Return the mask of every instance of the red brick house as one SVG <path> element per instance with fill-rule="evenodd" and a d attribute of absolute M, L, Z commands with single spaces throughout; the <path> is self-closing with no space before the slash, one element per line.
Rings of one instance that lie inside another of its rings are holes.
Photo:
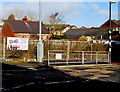
<path fill-rule="evenodd" d="M 111 24 L 112 28 L 116 28 L 120 27 L 120 20 L 111 20 Z M 108 20 L 99 27 L 101 28 L 108 28 L 110 25 L 110 20 Z"/>
<path fill-rule="evenodd" d="M 116 39 L 120 38 L 120 20 L 111 20 L 112 34 L 112 39 Z M 101 28 L 109 28 L 110 26 L 110 20 L 108 20 L 99 27 Z"/>
<path fill-rule="evenodd" d="M 3 27 L 1 32 L 2 36 L 7 37 L 14 37 L 29 38 L 31 40 L 38 40 L 39 38 L 39 21 L 29 21 L 26 17 L 24 18 L 22 19 L 24 20 L 5 20 L 5 23 Z M 47 40 L 50 39 L 50 35 L 51 37 L 50 33 L 45 27 L 43 23 L 41 23 L 42 27 L 41 25 L 41 37 L 43 40 Z"/>

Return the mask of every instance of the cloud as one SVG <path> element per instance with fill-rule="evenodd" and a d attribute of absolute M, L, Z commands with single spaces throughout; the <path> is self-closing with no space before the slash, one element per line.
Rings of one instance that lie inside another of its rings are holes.
<path fill-rule="evenodd" d="M 43 2 L 109 2 L 111 0 L 40 0 Z M 118 1 L 120 0 L 116 0 L 114 1 Z"/>
<path fill-rule="evenodd" d="M 40 2 L 38 1 L 43 2 L 109 2 L 109 0 L 1 0 L 4 2 Z M 116 0 L 114 1 L 118 1 L 120 0 Z"/>
<path fill-rule="evenodd" d="M 96 4 L 92 4 L 91 8 L 90 9 L 94 11 L 99 11 L 100 9 L 100 7 Z"/>
<path fill-rule="evenodd" d="M 114 11 L 116 12 L 112 12 L 112 17 L 117 18 L 119 17 L 118 13 L 119 15 L 118 11 Z"/>
<path fill-rule="evenodd" d="M 69 2 L 70 3 L 66 2 L 61 2 L 63 3 L 57 2 L 51 2 L 47 3 L 49 2 L 45 2 L 43 3 L 42 4 L 42 17 L 44 22 L 47 22 L 48 15 L 49 16 L 53 13 L 59 12 L 60 14 L 61 12 L 61 15 L 64 21 L 68 21 L 73 20 L 79 17 L 80 16 L 79 12 L 80 13 L 78 9 L 76 8 L 81 7 L 85 8 L 85 5 L 84 7 L 82 3 L 81 6 L 79 5 L 80 3 L 79 4 L 74 2 L 75 3 L 71 2 L 73 3 Z"/>
<path fill-rule="evenodd" d="M 87 7 L 83 2 L 81 3 L 79 3 L 79 7 L 82 8 L 86 9 Z"/>
<path fill-rule="evenodd" d="M 60 13 L 62 17 L 63 21 L 65 21 L 65 23 L 74 24 L 77 26 L 78 25 L 83 25 L 87 26 L 91 25 L 92 27 L 92 25 L 93 24 L 89 24 L 87 22 L 92 20 L 92 22 L 91 23 L 93 22 L 93 18 L 96 22 L 96 20 L 101 19 L 99 20 L 106 19 L 108 16 L 108 10 L 107 10 L 103 7 L 101 7 L 102 4 L 99 5 L 99 3 L 93 2 L 92 3 L 81 2 L 77 3 L 79 2 L 72 1 L 74 2 L 42 2 L 41 5 L 41 12 L 40 12 L 42 16 L 42 19 L 46 24 L 48 20 L 48 16 L 53 13 L 60 12 Z M 21 18 L 27 15 L 28 11 L 32 12 L 32 14 L 35 18 L 36 16 L 38 21 L 39 17 L 39 3 L 37 2 L 33 2 L 32 3 L 33 0 L 22 0 L 26 2 L 22 3 L 14 3 L 4 4 L 2 8 L 4 9 L 2 10 L 4 10 L 2 14 L 4 14 L 4 18 L 7 18 L 8 16 L 8 14 L 12 13 L 14 11 L 19 11 L 19 13 L 17 14 L 19 14 Z M 117 16 L 117 12 L 112 12 L 113 17 L 114 16 Z M 14 1 L 15 1 L 17 0 L 12 0 Z M 7 0 L 10 1 L 11 1 L 11 0 Z M 34 1 L 37 1 L 35 0 L 34 0 Z M 61 1 L 63 0 L 59 0 Z M 67 1 L 69 0 L 65 0 Z M 94 0 L 90 0 L 92 1 Z M 32 2 L 31 4 L 30 2 L 31 2 Z"/>
<path fill-rule="evenodd" d="M 20 18 L 21 16 L 21 18 L 28 15 L 28 12 L 30 15 L 30 12 L 33 16 L 37 17 L 35 16 L 38 15 L 39 11 L 38 6 L 39 8 L 39 3 L 30 3 L 32 2 L 28 3 L 20 3 L 14 2 L 16 3 L 6 3 L 2 4 L 2 10 L 3 18 L 5 19 L 12 13 L 18 18 Z"/>
<path fill-rule="evenodd" d="M 2 2 L 39 2 L 39 0 L 2 0 Z"/>
<path fill-rule="evenodd" d="M 105 10 L 101 10 L 97 13 L 102 16 L 107 17 L 109 16 L 109 11 Z M 111 13 L 113 18 L 118 18 L 118 11 L 114 11 Z"/>
<path fill-rule="evenodd" d="M 0 20 L 2 16 L 2 3 L 0 1 Z"/>
<path fill-rule="evenodd" d="M 101 10 L 97 13 L 104 16 L 108 16 L 108 11 L 106 10 Z"/>

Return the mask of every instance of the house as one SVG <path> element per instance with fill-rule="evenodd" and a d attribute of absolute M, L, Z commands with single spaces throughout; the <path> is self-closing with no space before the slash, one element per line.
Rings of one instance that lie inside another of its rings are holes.
<path fill-rule="evenodd" d="M 31 40 L 38 40 L 39 38 L 39 23 L 41 22 L 37 21 L 29 21 L 27 18 L 23 18 L 23 20 L 5 20 L 5 23 L 2 29 L 2 36 L 7 37 L 14 37 L 29 38 Z M 42 24 L 41 29 L 41 38 L 44 40 L 50 39 L 50 35 L 51 36 L 49 32 L 45 27 L 43 23 L 40 24 Z"/>
<path fill-rule="evenodd" d="M 69 39 L 71 41 L 79 41 L 80 37 L 84 35 L 85 37 L 86 35 L 87 41 L 92 41 L 94 39 L 101 39 L 101 37 L 102 35 L 102 38 L 107 39 L 108 37 L 108 30 L 110 29 L 106 28 L 98 28 L 96 29 L 70 29 L 66 32 L 64 34 L 68 40 Z"/>
<path fill-rule="evenodd" d="M 50 33 L 54 36 L 63 36 L 65 32 L 69 29 L 77 29 L 77 27 L 73 25 L 74 26 L 63 24 L 45 24 L 45 26 Z"/>
<path fill-rule="evenodd" d="M 119 28 L 120 26 L 120 20 L 111 20 L 111 27 L 114 28 Z M 109 28 L 110 26 L 110 20 L 108 20 L 99 27 L 101 28 Z"/>
<path fill-rule="evenodd" d="M 120 20 L 111 20 L 112 33 L 111 36 L 112 34 L 112 39 L 115 39 L 120 38 Z M 101 28 L 109 28 L 110 26 L 110 20 L 108 20 L 99 27 Z"/>
<path fill-rule="evenodd" d="M 78 29 L 87 29 L 87 28 L 83 26 Z"/>
<path fill-rule="evenodd" d="M 120 32 L 119 33 L 120 25 L 120 20 L 111 20 L 111 25 L 113 33 L 114 34 L 115 33 L 119 34 Z M 110 28 L 110 20 L 108 20 L 99 27 L 101 28 Z"/>
<path fill-rule="evenodd" d="M 4 23 L 0 18 L 0 32 L 2 28 L 4 24 Z"/>
<path fill-rule="evenodd" d="M 52 36 L 61 35 L 63 34 L 63 30 L 67 27 L 63 24 L 45 24 L 45 26 L 49 32 L 50 32 Z"/>

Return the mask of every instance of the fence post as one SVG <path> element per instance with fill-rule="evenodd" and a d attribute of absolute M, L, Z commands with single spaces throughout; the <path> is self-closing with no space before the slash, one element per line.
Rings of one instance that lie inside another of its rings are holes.
<path fill-rule="evenodd" d="M 69 61 L 70 47 L 70 41 L 68 41 L 67 44 L 67 66 Z"/>
<path fill-rule="evenodd" d="M 48 51 L 48 67 L 50 64 L 50 62 L 49 57 L 50 59 L 49 54 L 49 49 Z"/>
<path fill-rule="evenodd" d="M 96 51 L 96 65 L 98 62 L 98 51 Z"/>
<path fill-rule="evenodd" d="M 3 40 L 3 59 L 5 59 L 6 53 L 6 37 L 4 37 Z"/>
<path fill-rule="evenodd" d="M 84 64 L 84 51 L 82 51 L 82 64 Z"/>
<path fill-rule="evenodd" d="M 108 62 L 110 64 L 111 64 L 110 60 L 110 56 L 109 55 L 110 55 L 108 51 Z"/>

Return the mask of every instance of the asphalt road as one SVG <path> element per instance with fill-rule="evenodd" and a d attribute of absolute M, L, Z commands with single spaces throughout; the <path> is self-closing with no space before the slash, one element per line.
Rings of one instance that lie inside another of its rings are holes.
<path fill-rule="evenodd" d="M 98 77 L 95 79 L 89 79 L 94 77 L 89 76 L 85 77 L 85 76 L 83 77 L 79 75 L 80 76 L 75 76 L 75 73 L 71 74 L 73 73 L 70 74 L 70 70 L 63 70 L 57 67 L 58 68 L 49 67 L 42 64 L 27 63 L 17 64 L 7 64 L 3 63 L 2 66 L 2 92 L 21 92 L 26 90 L 29 91 L 41 92 L 50 91 L 64 91 L 66 90 L 70 91 L 81 90 L 88 90 L 88 88 L 93 90 L 94 89 L 99 88 L 101 91 L 104 87 L 104 90 L 109 88 L 116 89 L 120 87 L 120 84 L 118 76 L 120 75 L 120 72 L 117 68 L 117 72 L 119 73 L 115 73 L 116 71 L 115 68 L 110 67 L 111 71 L 115 71 L 114 73 L 109 73 L 113 76 L 109 77 L 101 78 L 103 77 Z M 86 68 L 85 70 L 85 67 L 79 67 L 81 66 L 72 68 L 72 70 L 76 70 L 76 69 L 80 71 L 83 70 L 87 73 L 88 72 L 87 69 L 92 69 L 90 68 Z M 115 80 L 113 81 L 107 81 L 109 80 Z M 65 68 L 66 69 L 69 67 Z M 99 69 L 101 68 L 100 66 Z M 77 74 L 79 73 L 78 71 Z M 87 78 L 88 77 L 90 78 Z"/>

